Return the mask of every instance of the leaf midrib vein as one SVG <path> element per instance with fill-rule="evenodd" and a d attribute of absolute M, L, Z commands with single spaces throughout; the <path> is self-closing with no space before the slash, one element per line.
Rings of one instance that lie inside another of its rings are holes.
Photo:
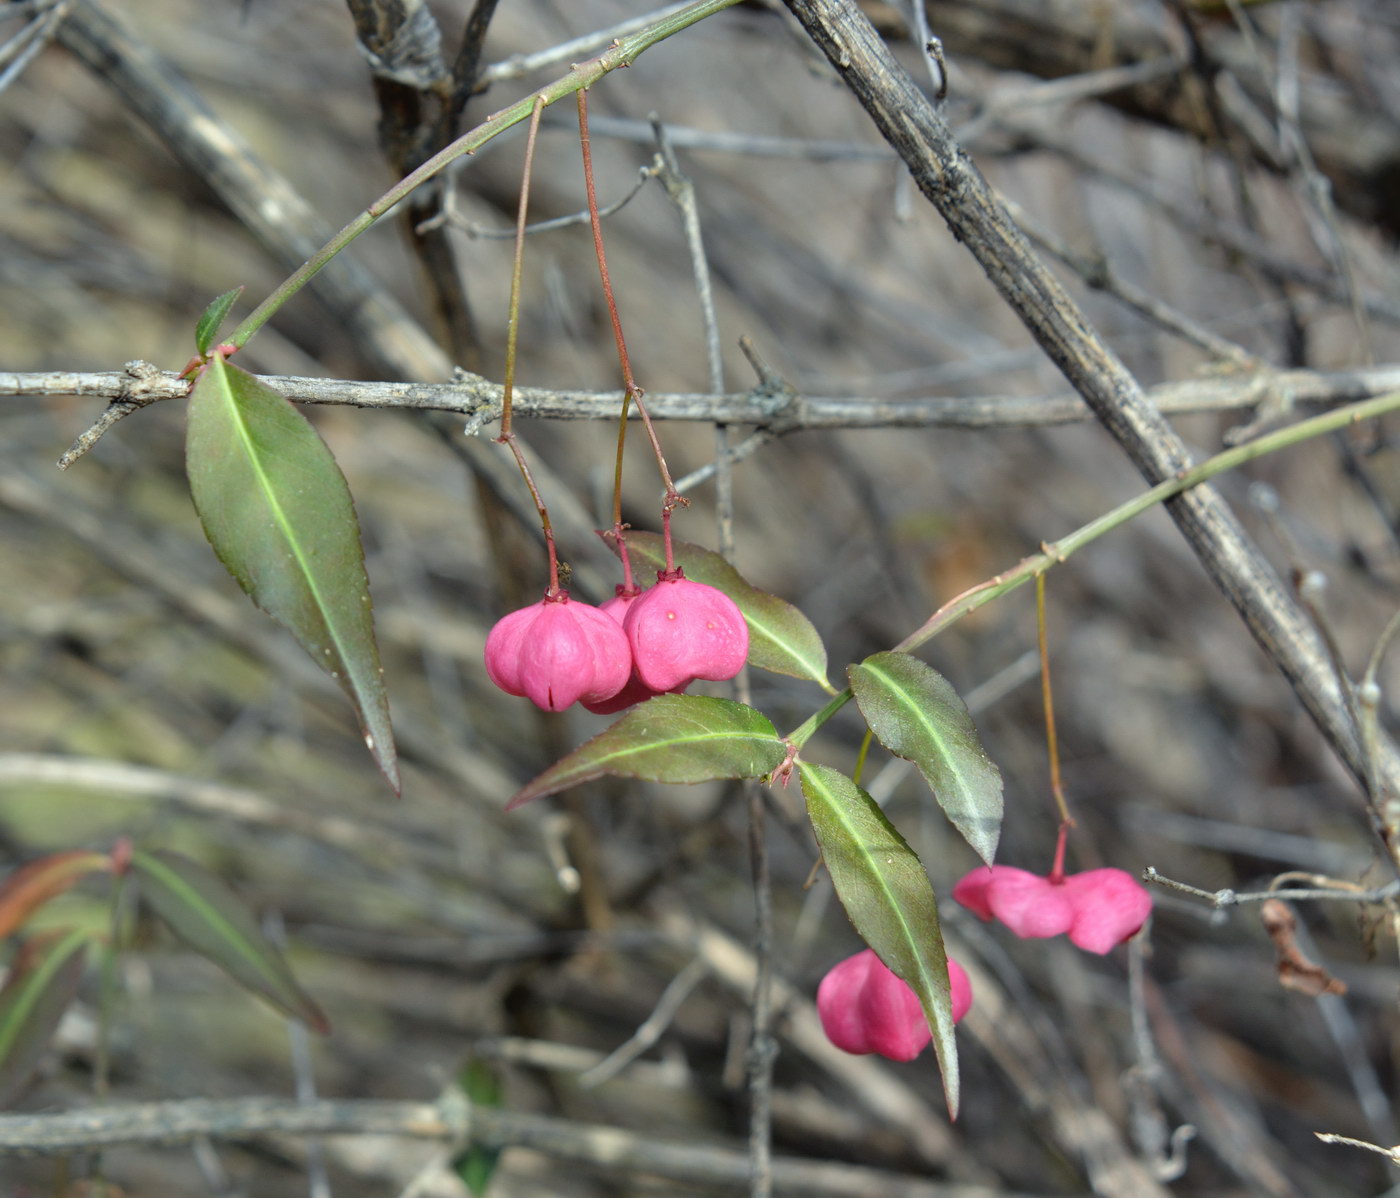
<path fill-rule="evenodd" d="M 928 735 L 936 744 L 947 773 L 954 781 L 960 791 L 965 791 L 961 771 L 954 767 L 948 752 L 946 740 L 929 720 L 923 710 L 914 700 L 912 694 L 901 685 L 894 677 L 867 663 L 862 663 L 861 667 L 867 670 L 886 685 L 887 689 L 896 695 L 915 716 Z M 922 769 L 922 763 L 915 761 Z"/>
<path fill-rule="evenodd" d="M 220 939 L 229 943 L 243 960 L 254 967 L 261 975 L 266 976 L 266 971 L 273 967 L 269 961 L 255 953 L 250 952 L 244 938 L 227 918 L 208 902 L 193 885 L 164 863 L 142 853 L 142 867 L 170 890 L 183 897 L 188 908 L 202 912 L 206 923 L 218 934 Z"/>
<path fill-rule="evenodd" d="M 769 735 L 758 733 L 708 732 L 649 743 L 642 746 L 625 746 L 600 758 L 595 758 L 583 769 L 599 769 L 607 763 L 630 754 L 653 751 L 678 745 L 699 743 L 709 740 L 729 739 L 739 741 L 748 741 L 782 747 L 782 742 L 776 737 L 776 733 Z"/>
<path fill-rule="evenodd" d="M 912 930 L 900 906 L 894 899 L 893 892 L 880 871 L 872 866 L 868 869 L 875 877 L 883 894 L 887 896 L 901 933 L 912 951 L 913 959 L 931 995 L 936 992 L 935 980 L 924 963 Z M 829 809 L 847 832 L 852 843 L 861 844 L 858 830 L 821 776 L 809 768 L 806 777 L 813 778 Z M 947 1013 L 931 1001 L 936 1024 L 941 1036 L 951 1036 L 951 1009 Z M 935 1043 L 935 1052 L 946 1075 L 948 1067 L 942 1045 Z M 956 1059 L 953 1060 L 953 1077 L 957 1077 Z M 934 907 L 936 920 L 936 897 Z"/>
<path fill-rule="evenodd" d="M 292 525 L 254 446 L 240 405 L 224 372 L 221 379 L 238 433 L 247 457 L 287 542 L 290 547 L 315 602 L 316 609 L 331 640 L 348 681 L 359 691 L 358 680 L 352 677 L 352 659 L 347 655 L 342 636 L 331 617 L 320 588 L 312 573 Z"/>

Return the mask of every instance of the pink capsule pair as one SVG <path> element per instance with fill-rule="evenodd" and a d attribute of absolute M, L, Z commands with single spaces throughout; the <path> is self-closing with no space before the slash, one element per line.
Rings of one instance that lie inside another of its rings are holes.
<path fill-rule="evenodd" d="M 723 680 L 738 674 L 748 656 L 748 625 L 736 604 L 718 589 L 688 580 L 680 569 L 659 572 L 657 584 L 646 591 L 627 591 L 619 586 L 617 595 L 598 608 L 572 599 L 562 591 L 502 618 L 487 635 L 485 665 L 492 682 L 511 695 L 525 696 L 544 710 L 560 711 L 577 702 L 600 714 L 610 714 L 656 694 L 682 691 L 696 679 Z"/>
<path fill-rule="evenodd" d="M 895 1061 L 912 1061 L 931 1040 L 931 1031 L 921 1005 L 912 988 L 884 965 L 873 950 L 867 949 L 838 963 L 826 974 L 818 988 L 816 1001 L 819 1017 L 828 1039 L 838 1048 L 853 1054 L 877 1054 Z M 948 968 L 953 1022 L 959 1022 L 972 1006 L 971 982 L 960 965 L 950 958 Z"/>
<path fill-rule="evenodd" d="M 953 898 L 985 921 L 998 920 L 1021 938 L 1047 938 L 1066 933 L 1073 944 L 1087 951 L 1104 954 L 1137 932 L 1145 924 L 1153 902 L 1145 887 L 1123 869 L 1103 868 L 1059 877 L 1038 875 L 1010 866 L 979 867 L 961 879 L 952 889 Z"/>

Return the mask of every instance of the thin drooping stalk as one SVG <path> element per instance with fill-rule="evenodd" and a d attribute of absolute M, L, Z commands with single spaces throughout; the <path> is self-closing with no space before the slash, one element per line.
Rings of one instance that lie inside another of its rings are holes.
<path fill-rule="evenodd" d="M 612 326 L 623 380 L 622 404 L 619 419 L 613 490 L 613 528 L 614 546 L 622 564 L 624 573 L 623 594 L 636 593 L 622 518 L 622 494 L 623 472 L 630 406 L 633 399 L 641 394 L 633 376 L 607 267 L 601 229 L 601 218 L 597 201 L 588 124 L 586 90 L 579 90 L 577 98 L 580 139 L 588 213 L 595 251 L 599 266 L 602 287 Z"/>
<path fill-rule="evenodd" d="M 739 0 L 701 0 L 679 11 L 668 13 L 646 28 L 617 40 L 597 57 L 574 66 L 567 74 L 493 115 L 433 156 L 397 183 L 350 222 L 287 279 L 248 316 L 224 343 L 240 349 L 274 314 L 347 246 L 379 221 L 419 186 L 431 179 L 457 158 L 470 154 L 507 129 L 529 118 L 538 100 L 546 106 L 591 85 L 614 70 L 632 65 L 647 48 L 734 4 Z"/>
<path fill-rule="evenodd" d="M 502 441 L 513 438 L 512 402 L 517 361 L 520 293 L 522 284 L 525 231 L 534 155 L 543 102 L 537 98 L 532 113 L 527 135 L 518 205 L 515 242 L 512 263 L 511 288 L 509 300 L 506 355 L 503 380 L 501 434 Z"/>
<path fill-rule="evenodd" d="M 508 316 L 506 357 L 503 381 L 501 431 L 497 441 L 507 445 L 513 455 L 534 501 L 540 520 L 549 560 L 549 582 L 547 597 L 554 598 L 560 594 L 557 552 L 547 507 L 534 481 L 513 429 L 512 400 L 517 360 L 520 297 L 522 284 L 525 235 L 533 161 L 539 125 L 545 103 L 537 96 L 530 118 L 519 197 Z"/>
<path fill-rule="evenodd" d="M 1055 851 L 1050 872 L 1047 876 L 1047 880 L 1055 884 L 1061 884 L 1064 879 L 1064 862 L 1068 831 L 1072 825 L 1072 821 L 1066 820 L 1060 824 L 1058 831 Z"/>
<path fill-rule="evenodd" d="M 1051 791 L 1059 812 L 1062 829 L 1073 826 L 1074 822 L 1069 812 L 1063 790 L 1051 680 L 1046 619 L 1045 576 L 1044 572 L 1036 575 L 1037 630 L 1043 704 L 1046 733 Z"/>
<path fill-rule="evenodd" d="M 626 570 L 627 561 L 621 516 L 621 486 L 627 422 L 630 404 L 635 403 L 652 447 L 665 490 L 663 505 L 663 537 L 668 575 L 674 570 L 670 532 L 670 514 L 674 507 L 684 505 L 688 502 L 676 491 L 654 426 L 643 402 L 644 393 L 634 378 L 607 265 L 595 185 L 588 123 L 587 90 L 577 90 L 578 117 L 587 202 L 595 251 L 599 267 L 601 284 L 613 331 L 623 380 L 623 394 L 614 482 L 614 535 Z"/>

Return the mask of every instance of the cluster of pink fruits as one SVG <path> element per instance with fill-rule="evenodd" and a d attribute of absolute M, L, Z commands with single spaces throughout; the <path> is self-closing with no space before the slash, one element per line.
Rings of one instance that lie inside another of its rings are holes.
<path fill-rule="evenodd" d="M 1109 867 L 1066 876 L 1057 868 L 1046 877 L 1010 866 L 983 866 L 963 877 L 953 888 L 953 898 L 985 921 L 997 919 L 1021 938 L 1046 938 L 1066 933 L 1073 944 L 1102 955 L 1137 932 L 1145 922 L 1153 905 L 1146 889 L 1126 871 Z M 827 1037 L 839 1048 L 854 1054 L 876 1053 L 896 1061 L 913 1060 L 931 1040 L 931 1030 L 914 991 L 868 949 L 835 965 L 818 985 L 817 1009 Z M 972 1005 L 971 987 L 964 969 L 948 958 L 953 1022 L 959 1021 Z"/>
<path fill-rule="evenodd" d="M 686 579 L 680 567 L 659 573 L 656 585 L 647 590 L 618 586 L 616 596 L 598 607 L 571 599 L 567 591 L 554 590 L 539 602 L 506 615 L 490 630 L 485 647 L 485 665 L 493 683 L 509 694 L 527 697 L 543 710 L 560 711 L 579 701 L 589 711 L 609 715 L 657 694 L 682 692 L 697 679 L 722 680 L 734 677 L 745 664 L 749 643 L 748 626 L 736 603 L 716 588 Z"/>

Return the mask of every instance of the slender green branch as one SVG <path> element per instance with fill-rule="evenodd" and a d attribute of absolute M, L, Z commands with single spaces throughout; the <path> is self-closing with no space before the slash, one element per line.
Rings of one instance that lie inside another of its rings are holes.
<path fill-rule="evenodd" d="M 896 651 L 908 652 L 928 642 L 964 616 L 1022 586 L 1093 541 L 1153 507 L 1211 479 L 1251 461 L 1309 440 L 1400 409 L 1400 392 L 1392 392 L 1307 419 L 1222 452 L 1127 501 L 1056 542 L 1043 544 L 1041 553 L 1027 557 L 1011 569 L 965 591 L 938 609 L 925 623 L 894 647 Z M 787 738 L 799 748 L 853 696 L 847 688 Z"/>
<path fill-rule="evenodd" d="M 853 698 L 853 692 L 848 688 L 837 694 L 818 712 L 811 717 L 786 738 L 793 747 L 800 750 L 814 733 Z"/>
<path fill-rule="evenodd" d="M 647 48 L 734 4 L 739 0 L 698 0 L 694 4 L 666 16 L 638 32 L 616 40 L 599 56 L 572 67 L 567 74 L 492 115 L 418 167 L 352 220 L 258 306 L 224 343 L 240 349 L 277 311 L 343 249 L 380 220 L 420 185 L 432 178 L 458 158 L 473 152 L 502 132 L 529 118 L 538 101 L 547 106 L 592 85 L 612 71 L 632 65 Z"/>

